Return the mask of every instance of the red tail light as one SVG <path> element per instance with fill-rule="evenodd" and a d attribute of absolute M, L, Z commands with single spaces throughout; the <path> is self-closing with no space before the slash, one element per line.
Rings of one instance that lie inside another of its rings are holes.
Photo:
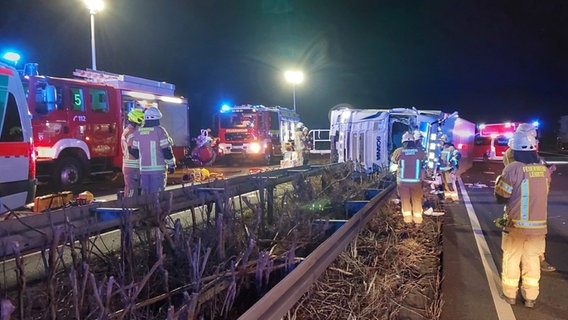
<path fill-rule="evenodd" d="M 33 143 L 29 143 L 28 148 L 28 156 L 29 162 L 28 177 L 30 180 L 35 179 L 36 175 L 36 165 L 37 153 L 33 145 Z"/>

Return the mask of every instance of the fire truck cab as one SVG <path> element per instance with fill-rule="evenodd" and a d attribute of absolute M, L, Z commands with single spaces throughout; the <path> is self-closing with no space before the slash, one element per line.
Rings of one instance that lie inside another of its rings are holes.
<path fill-rule="evenodd" d="M 460 162 L 460 170 L 467 170 L 471 165 L 471 151 L 475 129 L 474 124 L 459 117 L 457 112 L 450 114 L 437 110 L 419 110 L 412 108 L 373 109 L 357 109 L 341 103 L 330 110 L 331 163 L 352 161 L 357 171 L 369 173 L 389 169 L 390 156 L 394 150 L 402 145 L 402 135 L 406 132 L 419 131 L 421 138 L 420 143 L 428 155 L 428 168 L 435 170 L 439 161 L 441 147 L 440 138 L 444 133 L 460 151 L 462 155 Z"/>
<path fill-rule="evenodd" d="M 294 133 L 300 121 L 299 115 L 292 110 L 281 107 L 268 107 L 260 105 L 241 105 L 232 107 L 223 106 L 220 111 L 216 114 L 215 119 L 216 127 L 218 135 L 218 145 L 220 155 L 224 157 L 233 157 L 241 160 L 248 159 L 259 160 L 267 164 L 273 163 L 275 157 L 282 157 L 284 144 L 294 140 Z"/>
<path fill-rule="evenodd" d="M 24 91 L 18 71 L 10 65 L 0 61 L 0 180 L 0 214 L 22 207 L 31 202 L 35 196 L 36 187 L 35 164 L 31 118 L 26 101 Z"/>
<path fill-rule="evenodd" d="M 473 152 L 473 160 L 477 161 L 502 160 L 505 153 L 509 147 L 508 144 L 509 140 L 513 135 L 516 129 L 520 123 L 514 122 L 505 122 L 501 123 L 478 124 L 477 129 L 474 141 Z"/>
<path fill-rule="evenodd" d="M 78 184 L 87 176 L 120 172 L 122 164 L 121 135 L 126 123 L 127 113 L 136 106 L 137 101 L 157 104 L 163 114 L 161 123 L 172 137 L 175 144 L 176 159 L 182 160 L 189 145 L 189 122 L 187 100 L 174 95 L 174 85 L 163 82 L 93 70 L 75 70 L 74 74 L 77 78 L 72 79 L 38 75 L 37 68 L 33 66 L 25 69 L 23 80 L 32 121 L 37 159 L 38 178 L 46 180 L 61 188 L 69 188 Z"/>

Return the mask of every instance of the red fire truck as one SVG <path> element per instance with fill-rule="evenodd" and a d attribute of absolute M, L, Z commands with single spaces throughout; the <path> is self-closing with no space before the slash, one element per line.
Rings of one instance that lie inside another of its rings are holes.
<path fill-rule="evenodd" d="M 299 115 L 292 110 L 278 106 L 274 107 L 268 107 L 260 105 L 241 105 L 232 107 L 224 106 L 221 109 L 215 116 L 216 127 L 218 136 L 218 150 L 220 156 L 227 157 L 232 157 L 243 160 L 247 159 L 260 160 L 267 164 L 273 163 L 274 157 L 282 157 L 283 153 L 282 146 L 294 140 L 294 132 L 300 122 Z"/>
<path fill-rule="evenodd" d="M 482 161 L 495 160 L 502 160 L 505 152 L 509 148 L 508 144 L 509 140 L 513 135 L 520 122 L 504 122 L 502 123 L 478 124 L 477 131 L 474 141 L 473 154 L 473 160 L 477 161 L 484 160 Z"/>
<path fill-rule="evenodd" d="M 38 75 L 37 64 L 27 64 L 22 77 L 32 118 L 34 141 L 37 154 L 37 177 L 42 180 L 46 180 L 61 188 L 69 188 L 76 185 L 89 175 L 103 174 L 120 172 L 122 163 L 122 153 L 120 141 L 126 119 L 125 115 L 135 106 L 137 101 L 156 104 L 163 113 L 161 124 L 167 129 L 175 143 L 175 155 L 177 160 L 183 160 L 189 146 L 189 113 L 187 99 L 174 96 L 175 85 L 167 83 L 130 76 L 92 70 L 75 70 L 74 75 L 78 78 L 63 78 Z"/>

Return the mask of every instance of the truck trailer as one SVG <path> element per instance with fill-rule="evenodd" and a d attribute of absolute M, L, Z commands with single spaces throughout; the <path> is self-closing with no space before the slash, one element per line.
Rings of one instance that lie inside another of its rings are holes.
<path fill-rule="evenodd" d="M 329 111 L 331 148 L 331 163 L 352 161 L 357 171 L 368 173 L 389 169 L 390 156 L 394 150 L 402 145 L 401 138 L 404 133 L 418 131 L 422 138 L 421 143 L 428 156 L 428 167 L 433 170 L 437 167 L 441 149 L 440 137 L 445 134 L 462 154 L 459 171 L 465 171 L 472 166 L 471 155 L 475 130 L 475 124 L 460 117 L 457 112 L 450 114 L 440 110 L 418 110 L 414 108 L 367 108 L 354 108 L 350 105 L 342 104 L 334 107 Z"/>

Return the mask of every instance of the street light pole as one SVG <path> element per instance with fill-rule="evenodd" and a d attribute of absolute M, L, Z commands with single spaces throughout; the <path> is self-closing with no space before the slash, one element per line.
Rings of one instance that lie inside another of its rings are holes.
<path fill-rule="evenodd" d="M 96 58 L 95 35 L 95 14 L 99 11 L 103 9 L 104 5 L 103 0 L 84 0 L 85 3 L 90 12 L 91 35 L 91 44 L 92 66 L 92 70 L 97 70 L 96 63 Z"/>
<path fill-rule="evenodd" d="M 296 111 L 296 85 L 302 83 L 304 79 L 304 75 L 303 72 L 299 71 L 286 71 L 284 75 L 287 81 L 292 84 L 293 90 L 293 107 L 295 113 Z"/>
<path fill-rule="evenodd" d="M 92 68 L 93 70 L 97 70 L 96 65 L 96 59 L 95 40 L 95 13 L 92 9 L 90 12 L 91 32 L 91 44 L 92 64 Z"/>
<path fill-rule="evenodd" d="M 296 92 L 295 92 L 296 90 L 295 89 L 296 85 L 295 84 L 291 85 L 293 86 L 293 109 L 295 113 L 296 111 Z"/>

